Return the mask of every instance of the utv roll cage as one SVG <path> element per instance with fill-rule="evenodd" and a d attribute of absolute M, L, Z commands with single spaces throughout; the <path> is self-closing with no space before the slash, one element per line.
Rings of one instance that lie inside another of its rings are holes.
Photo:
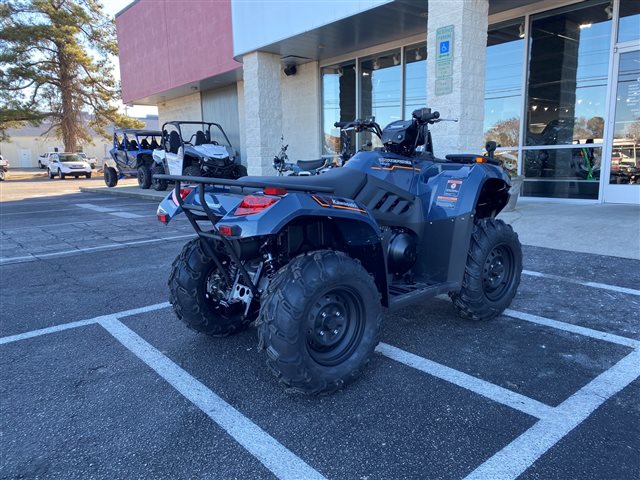
<path fill-rule="evenodd" d="M 212 126 L 224 138 L 225 144 L 224 146 L 231 147 L 231 143 L 221 125 L 213 122 L 187 121 L 172 121 L 166 122 L 162 125 L 162 140 L 165 146 L 165 150 L 175 154 L 180 146 L 184 147 L 185 144 L 195 146 L 212 143 L 219 144 L 218 140 L 212 140 Z M 206 126 L 205 130 L 199 130 L 192 134 L 188 140 L 185 140 L 182 127 L 183 125 L 202 126 Z M 166 126 L 172 126 L 176 129 L 169 133 Z M 203 137 L 197 134 L 202 131 Z M 177 132 L 177 136 L 171 133 Z"/>

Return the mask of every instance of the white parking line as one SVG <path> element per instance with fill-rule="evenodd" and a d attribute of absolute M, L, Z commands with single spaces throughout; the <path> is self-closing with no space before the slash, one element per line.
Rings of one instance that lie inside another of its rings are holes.
<path fill-rule="evenodd" d="M 89 247 L 65 251 L 41 254 L 17 257 L 6 257 L 0 258 L 0 266 L 35 261 L 41 259 L 66 256 L 71 256 L 89 252 L 100 251 L 116 250 L 125 248 L 129 246 L 134 246 L 162 242 L 195 237 L 195 234 L 189 234 L 187 235 L 183 235 L 145 240 L 127 242 L 103 245 L 94 247 Z"/>
<path fill-rule="evenodd" d="M 116 217 L 132 219 L 133 218 L 140 218 L 144 217 L 141 215 L 129 212 L 117 211 L 115 212 L 110 212 L 109 215 L 116 216 Z"/>
<path fill-rule="evenodd" d="M 606 401 L 640 376 L 640 351 L 635 350 L 586 385 L 553 410 L 553 414 L 540 420 L 532 427 L 486 461 L 467 476 L 465 480 L 510 480 L 518 477 L 546 452 L 587 418 Z"/>
<path fill-rule="evenodd" d="M 522 274 L 535 277 L 546 278 L 585 286 L 617 292 L 640 296 L 640 290 L 617 286 L 603 283 L 578 280 L 571 278 L 527 270 L 523 270 Z"/>
<path fill-rule="evenodd" d="M 576 325 L 547 318 L 510 309 L 506 309 L 503 314 L 508 316 L 529 322 L 589 337 L 633 348 L 640 348 L 640 341 L 634 339 L 613 334 Z"/>
<path fill-rule="evenodd" d="M 8 336 L 0 337 L 0 345 L 5 344 L 49 334 L 84 326 L 97 323 L 104 318 L 114 318 L 118 319 L 130 316 L 166 308 L 170 306 L 169 302 L 158 303 L 142 307 L 118 312 L 87 319 L 67 323 L 45 328 Z"/>
<path fill-rule="evenodd" d="M 102 213 L 107 213 L 117 211 L 113 209 L 108 207 L 104 207 L 96 205 L 89 203 L 77 203 L 79 204 L 74 204 L 75 206 L 86 209 Z"/>
<path fill-rule="evenodd" d="M 102 320 L 100 324 L 123 345 L 177 390 L 181 394 L 201 410 L 257 459 L 279 479 L 320 479 L 325 478 L 310 466 L 199 381 L 177 365 L 138 335 L 115 318 Z"/>
<path fill-rule="evenodd" d="M 537 418 L 544 418 L 553 411 L 552 407 L 533 399 L 454 369 L 421 357 L 385 343 L 381 343 L 376 348 L 377 352 L 391 359 L 471 391 L 492 400 Z"/>

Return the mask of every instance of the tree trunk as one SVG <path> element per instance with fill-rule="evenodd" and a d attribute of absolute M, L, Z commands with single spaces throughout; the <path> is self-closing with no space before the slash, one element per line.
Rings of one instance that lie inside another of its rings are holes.
<path fill-rule="evenodd" d="M 76 69 L 74 63 L 67 57 L 64 45 L 57 45 L 60 74 L 61 113 L 60 124 L 61 135 L 64 145 L 65 152 L 75 152 L 78 147 L 78 129 L 79 113 L 77 109 L 73 94 L 74 87 L 73 85 L 76 75 Z"/>

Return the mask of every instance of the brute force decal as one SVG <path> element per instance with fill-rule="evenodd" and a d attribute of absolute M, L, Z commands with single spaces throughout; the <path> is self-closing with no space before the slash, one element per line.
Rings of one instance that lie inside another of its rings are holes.
<path fill-rule="evenodd" d="M 415 171 L 419 171 L 419 169 L 414 167 L 413 161 L 404 159 L 388 158 L 380 158 L 379 160 L 380 166 L 372 166 L 371 168 L 374 170 L 379 170 L 392 171 L 398 169 Z"/>
<path fill-rule="evenodd" d="M 312 195 L 312 197 L 317 203 L 323 207 L 328 208 L 344 209 L 345 210 L 356 211 L 365 214 L 368 212 L 360 207 L 352 200 L 341 198 L 332 197 L 324 196 L 320 196 Z"/>

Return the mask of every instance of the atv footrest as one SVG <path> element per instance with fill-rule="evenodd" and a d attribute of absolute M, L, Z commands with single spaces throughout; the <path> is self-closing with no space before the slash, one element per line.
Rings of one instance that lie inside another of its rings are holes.
<path fill-rule="evenodd" d="M 426 299 L 432 298 L 438 295 L 447 293 L 450 291 L 459 289 L 459 285 L 452 282 L 434 284 L 419 283 L 411 284 L 392 284 L 389 288 L 389 309 L 396 309 L 413 304 Z"/>

